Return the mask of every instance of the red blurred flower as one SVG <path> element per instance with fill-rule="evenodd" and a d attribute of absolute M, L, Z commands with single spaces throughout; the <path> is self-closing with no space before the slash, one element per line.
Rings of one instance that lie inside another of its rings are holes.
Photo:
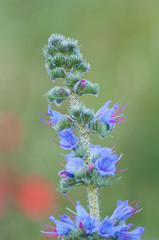
<path fill-rule="evenodd" d="M 31 175 L 27 176 L 24 180 L 21 180 L 17 193 L 17 200 L 18 206 L 24 214 L 33 219 L 45 218 L 46 217 L 50 214 L 54 212 L 57 207 L 57 196 L 55 187 L 51 184 L 49 180 L 43 177 L 36 174 L 35 175 Z"/>

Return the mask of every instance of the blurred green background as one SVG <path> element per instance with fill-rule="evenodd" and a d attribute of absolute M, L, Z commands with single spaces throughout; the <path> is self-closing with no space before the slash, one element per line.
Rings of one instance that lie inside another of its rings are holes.
<path fill-rule="evenodd" d="M 79 40 L 84 57 L 91 63 L 91 72 L 86 74 L 85 78 L 94 82 L 98 82 L 100 86 L 100 93 L 98 97 L 90 96 L 81 97 L 81 100 L 85 101 L 86 105 L 97 110 L 108 100 L 112 100 L 112 104 L 118 102 L 123 104 L 127 103 L 128 121 L 118 125 L 112 134 L 113 138 L 107 138 L 102 141 L 98 136 L 92 135 L 92 143 L 110 147 L 116 142 L 116 154 L 125 153 L 119 165 L 118 169 L 128 168 L 128 171 L 122 174 L 123 178 L 118 183 L 99 191 L 101 206 L 101 216 L 111 215 L 118 199 L 131 201 L 139 199 L 144 210 L 129 220 L 136 226 L 140 225 L 146 228 L 142 239 L 149 240 L 159 237 L 159 209 L 158 205 L 159 199 L 159 177 L 158 136 L 159 98 L 158 94 L 159 84 L 159 0 L 135 0 L 131 1 L 123 0 L 79 0 L 26 0 L 0 0 L 0 110 L 1 114 L 7 113 L 14 114 L 21 122 L 23 126 L 22 137 L 22 143 L 14 149 L 1 148 L 0 162 L 10 164 L 16 168 L 21 179 L 29 174 L 39 174 L 57 187 L 58 181 L 57 173 L 61 168 L 58 160 L 63 161 L 64 152 L 49 139 L 57 136 L 51 128 L 40 124 L 38 112 L 47 112 L 47 101 L 42 95 L 54 85 L 50 80 L 45 70 L 42 49 L 51 33 L 59 33 Z M 41 221 L 47 222 L 47 215 L 34 218 L 29 217 L 16 207 L 14 196 L 14 200 L 7 205 L 8 211 L 0 216 L 0 231 L 2 240 L 35 240 L 46 239 L 40 235 Z M 87 206 L 86 190 L 81 188 L 68 193 L 72 201 L 81 200 L 82 205 Z M 67 199 L 57 193 L 59 211 L 65 211 L 66 205 L 72 208 Z M 67 114 L 66 108 L 69 103 L 64 103 L 59 109 L 54 104 L 52 108 Z M 2 138 L 9 135 L 11 131 L 5 134 L 4 127 L 0 128 Z M 1 181 L 5 181 L 3 177 Z"/>

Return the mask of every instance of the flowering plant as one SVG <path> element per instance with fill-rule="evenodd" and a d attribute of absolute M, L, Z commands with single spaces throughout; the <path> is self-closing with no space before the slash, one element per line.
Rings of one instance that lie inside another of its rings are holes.
<path fill-rule="evenodd" d="M 138 205 L 138 201 L 129 204 L 127 200 L 123 202 L 120 199 L 117 203 L 117 207 L 111 216 L 101 219 L 100 215 L 98 199 L 98 188 L 110 185 L 118 180 L 114 178 L 117 173 L 125 171 L 127 169 L 117 170 L 118 164 L 122 156 L 118 156 L 114 151 L 115 145 L 111 148 L 103 148 L 99 145 L 91 145 L 90 138 L 90 133 L 96 133 L 102 138 L 108 136 L 114 129 L 115 125 L 125 121 L 127 117 L 122 113 L 126 105 L 120 105 L 116 103 L 112 108 L 108 108 L 111 102 L 109 101 L 94 114 L 94 110 L 87 108 L 83 103 L 79 101 L 79 97 L 85 94 L 92 94 L 96 96 L 99 90 L 99 86 L 89 81 L 82 78 L 83 74 L 90 70 L 90 66 L 83 58 L 77 41 L 70 38 L 66 38 L 62 35 L 52 34 L 47 44 L 43 49 L 46 60 L 46 68 L 50 77 L 53 82 L 60 78 L 63 80 L 64 87 L 57 86 L 48 91 L 45 95 L 49 103 L 54 103 L 58 105 L 67 100 L 71 102 L 68 115 L 64 115 L 51 109 L 51 104 L 48 105 L 48 113 L 41 113 L 47 118 L 40 118 L 43 124 L 52 126 L 59 136 L 60 140 L 58 144 L 62 149 L 72 151 L 65 155 L 65 164 L 61 163 L 64 169 L 59 172 L 60 179 L 59 191 L 65 195 L 73 205 L 75 211 L 69 209 L 71 215 L 64 214 L 60 216 L 60 220 L 56 220 L 53 215 L 48 218 L 54 223 L 54 226 L 43 224 L 43 230 L 41 231 L 44 236 L 56 236 L 65 240 L 73 240 L 88 239 L 93 240 L 97 239 L 120 240 L 128 239 L 129 240 L 140 240 L 141 236 L 144 231 L 144 227 L 136 227 L 134 230 L 131 223 L 127 224 L 125 220 L 141 210 Z M 76 205 L 66 194 L 69 190 L 82 185 L 87 188 L 89 207 L 89 213 L 81 206 L 78 200 Z"/>

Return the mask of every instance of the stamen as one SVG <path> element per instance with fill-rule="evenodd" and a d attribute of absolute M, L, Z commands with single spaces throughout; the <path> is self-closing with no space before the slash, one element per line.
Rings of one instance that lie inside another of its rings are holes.
<path fill-rule="evenodd" d="M 116 173 L 123 172 L 127 170 L 128 169 L 122 169 L 124 170 L 118 170 L 114 172 Z"/>
<path fill-rule="evenodd" d="M 57 145 L 67 148 L 71 148 L 69 146 L 65 145 L 63 145 L 57 142 L 52 138 L 52 142 L 53 140 Z"/>
<path fill-rule="evenodd" d="M 118 107 L 118 108 L 115 109 L 114 112 L 119 109 L 122 105 L 121 103 Z"/>
<path fill-rule="evenodd" d="M 54 116 L 53 115 L 40 112 L 37 113 L 50 116 Z"/>
<path fill-rule="evenodd" d="M 135 201 L 136 200 L 132 201 L 129 205 L 130 207 Z"/>
<path fill-rule="evenodd" d="M 47 237 L 58 236 L 57 232 L 56 234 L 52 234 L 46 233 L 42 231 L 40 231 L 44 234 L 43 235 Z"/>
<path fill-rule="evenodd" d="M 67 207 L 66 209 L 73 213 L 73 214 L 77 215 L 77 214 Z"/>
<path fill-rule="evenodd" d="M 135 208 L 136 208 L 139 202 L 139 199 L 134 207 Z"/>
<path fill-rule="evenodd" d="M 63 163 L 59 161 L 60 165 L 64 167 L 65 168 L 66 167 Z"/>
<path fill-rule="evenodd" d="M 112 148 L 112 150 L 114 150 L 116 145 L 115 143 Z"/>
<path fill-rule="evenodd" d="M 73 205 L 74 206 L 76 207 L 76 204 L 74 203 L 73 202 L 65 193 L 64 195 Z"/>
<path fill-rule="evenodd" d="M 115 164 L 116 166 L 117 164 L 121 159 L 123 155 L 124 154 L 121 154 L 118 159 L 116 163 Z"/>
<path fill-rule="evenodd" d="M 56 229 L 56 227 L 50 226 L 44 223 L 41 223 L 44 225 L 50 228 Z"/>
<path fill-rule="evenodd" d="M 52 230 L 54 229 L 47 228 L 43 226 L 42 227 L 46 230 L 48 230 L 52 232 L 56 232 L 56 229 Z"/>
<path fill-rule="evenodd" d="M 69 215 L 66 214 L 66 216 L 73 218 L 77 218 L 75 216 Z"/>

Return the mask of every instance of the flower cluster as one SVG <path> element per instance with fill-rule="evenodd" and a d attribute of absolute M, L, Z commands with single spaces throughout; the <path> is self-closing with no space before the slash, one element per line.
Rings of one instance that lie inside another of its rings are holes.
<path fill-rule="evenodd" d="M 70 154 L 65 155 L 66 165 L 61 164 L 65 169 L 65 170 L 60 172 L 59 175 L 64 178 L 68 177 L 72 177 L 76 176 L 74 174 L 84 170 L 86 170 L 90 172 L 91 170 L 91 174 L 96 173 L 100 176 L 104 177 L 115 176 L 115 173 L 124 171 L 127 169 L 119 170 L 117 172 L 116 168 L 117 164 L 120 160 L 122 155 L 119 156 L 113 152 L 113 148 L 103 148 L 102 149 L 100 145 L 91 145 L 90 148 L 92 159 L 90 165 L 89 163 L 89 168 L 86 168 L 84 164 L 84 160 L 81 158 L 76 156 L 76 152 L 74 151 Z M 73 139 L 73 134 L 72 137 Z"/>
<path fill-rule="evenodd" d="M 84 207 L 81 206 L 78 200 L 76 205 L 70 200 L 74 206 L 77 212 L 70 211 L 74 213 L 74 215 L 64 215 L 60 216 L 60 220 L 57 220 L 52 216 L 49 217 L 50 220 L 55 223 L 55 227 L 43 224 L 45 231 L 41 231 L 44 236 L 58 236 L 58 238 L 64 235 L 70 239 L 72 239 L 68 237 L 71 236 L 75 229 L 80 231 L 75 232 L 78 236 L 82 232 L 83 236 L 91 235 L 92 236 L 97 235 L 103 239 L 108 239 L 112 237 L 111 239 L 116 239 L 116 237 L 120 237 L 120 239 L 139 240 L 141 235 L 144 231 L 144 227 L 138 227 L 132 230 L 131 231 L 132 223 L 126 224 L 125 222 L 129 217 L 135 214 L 140 211 L 138 204 L 138 201 L 133 207 L 132 205 L 133 203 L 128 204 L 128 201 L 118 201 L 117 206 L 111 217 L 105 217 L 100 223 L 96 217 L 92 216 L 86 211 Z"/>

